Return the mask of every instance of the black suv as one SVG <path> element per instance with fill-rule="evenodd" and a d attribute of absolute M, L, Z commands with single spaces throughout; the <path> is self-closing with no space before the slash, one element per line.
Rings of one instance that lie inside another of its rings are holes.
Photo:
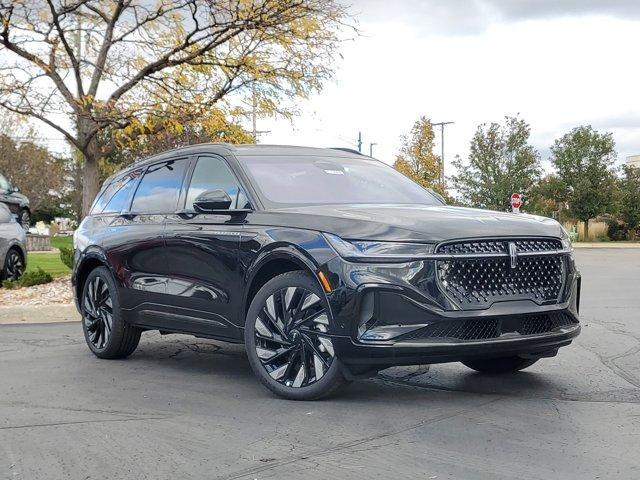
<path fill-rule="evenodd" d="M 30 221 L 30 213 L 29 200 L 25 195 L 21 194 L 19 188 L 11 184 L 7 178 L 0 173 L 0 203 L 6 204 L 13 215 L 17 218 L 19 222 L 26 231 L 29 227 Z"/>
<path fill-rule="evenodd" d="M 460 361 L 474 370 L 493 373 L 514 372 L 554 354 L 579 334 L 578 309 L 580 283 L 567 234 L 556 221 L 536 216 L 447 207 L 438 197 L 377 160 L 345 150 L 253 145 L 240 146 L 205 144 L 171 151 L 137 163 L 106 181 L 91 210 L 75 234 L 75 265 L 73 282 L 87 345 L 100 358 L 126 357 L 136 349 L 142 331 L 176 332 L 244 344 L 254 373 L 273 392 L 292 399 L 314 399 L 330 394 L 347 381 L 365 377 L 390 366 Z"/>

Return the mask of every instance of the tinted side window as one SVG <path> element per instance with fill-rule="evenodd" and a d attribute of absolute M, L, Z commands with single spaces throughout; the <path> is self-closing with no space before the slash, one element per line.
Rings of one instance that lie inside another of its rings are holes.
<path fill-rule="evenodd" d="M 248 203 L 246 196 L 226 162 L 220 158 L 212 157 L 200 157 L 194 170 L 188 192 L 185 208 L 189 210 L 193 210 L 193 204 L 198 196 L 207 191 L 222 189 L 232 198 L 231 209 L 246 208 Z"/>
<path fill-rule="evenodd" d="M 107 204 L 102 213 L 119 213 L 128 210 L 129 208 L 132 193 L 137 183 L 137 179 L 141 174 L 143 170 L 137 170 L 126 176 L 126 180 L 118 190 L 113 195 Z"/>
<path fill-rule="evenodd" d="M 96 200 L 92 208 L 91 214 L 98 214 L 102 213 L 102 212 L 109 201 L 114 194 L 116 192 L 126 183 L 127 179 L 126 177 L 122 178 L 116 179 L 104 188 L 102 193 Z"/>
<path fill-rule="evenodd" d="M 136 169 L 119 178 L 112 181 L 104 190 L 102 194 L 96 201 L 91 212 L 92 214 L 109 213 L 119 213 L 124 210 L 128 209 L 132 191 L 136 184 L 138 179 L 144 170 L 142 169 Z"/>
<path fill-rule="evenodd" d="M 153 214 L 162 213 L 170 213 L 176 210 L 177 202 L 185 171 L 188 162 L 184 159 L 180 159 L 161 163 L 150 166 L 141 181 L 135 194 L 131 209 L 132 212 Z"/>

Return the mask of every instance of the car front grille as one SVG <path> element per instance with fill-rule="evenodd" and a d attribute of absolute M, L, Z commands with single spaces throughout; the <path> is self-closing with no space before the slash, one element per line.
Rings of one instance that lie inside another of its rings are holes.
<path fill-rule="evenodd" d="M 539 304 L 550 304 L 559 302 L 566 275 L 565 255 L 557 253 L 562 250 L 562 241 L 553 239 L 498 239 L 494 240 L 466 241 L 445 244 L 438 247 L 437 254 L 447 254 L 447 258 L 437 262 L 439 284 L 444 293 L 457 308 L 465 310 L 484 309 L 499 301 L 516 300 L 531 300 Z"/>
<path fill-rule="evenodd" d="M 466 319 L 454 319 L 440 321 L 404 335 L 400 340 L 450 339 L 462 341 L 469 341 L 495 339 L 507 334 L 534 335 L 539 335 L 552 332 L 560 328 L 575 325 L 579 322 L 566 312 L 554 312 L 552 313 L 516 315 L 517 316 Z"/>

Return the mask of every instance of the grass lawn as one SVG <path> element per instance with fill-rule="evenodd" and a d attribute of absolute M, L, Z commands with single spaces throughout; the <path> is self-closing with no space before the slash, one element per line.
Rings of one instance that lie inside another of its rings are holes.
<path fill-rule="evenodd" d="M 27 272 L 31 271 L 35 271 L 40 267 L 46 272 L 55 277 L 66 275 L 70 273 L 70 269 L 65 266 L 60 259 L 60 256 L 58 252 L 53 253 L 45 252 L 28 252 L 27 268 Z M 56 248 L 72 248 L 72 237 L 51 237 L 51 244 Z"/>
<path fill-rule="evenodd" d="M 72 249 L 73 247 L 73 237 L 71 236 L 62 236 L 58 237 L 52 237 L 50 240 L 51 245 L 56 248 L 60 249 L 61 248 L 67 248 Z"/>
<path fill-rule="evenodd" d="M 60 259 L 59 253 L 36 253 L 32 252 L 28 253 L 27 268 L 27 272 L 36 271 L 39 267 L 54 277 L 66 275 L 70 273 L 70 269 L 64 265 Z"/>

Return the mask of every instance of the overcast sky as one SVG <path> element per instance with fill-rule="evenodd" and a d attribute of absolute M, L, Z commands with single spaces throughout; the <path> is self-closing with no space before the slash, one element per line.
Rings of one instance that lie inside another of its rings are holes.
<path fill-rule="evenodd" d="M 613 132 L 621 162 L 627 155 L 640 154 L 640 0 L 352 0 L 352 11 L 358 20 L 362 35 L 342 47 L 343 60 L 337 64 L 335 78 L 321 93 L 302 105 L 302 115 L 291 122 L 262 120 L 258 128 L 271 131 L 261 137 L 261 142 L 325 146 L 354 146 L 358 132 L 362 130 L 366 153 L 370 142 L 375 142 L 374 156 L 390 163 L 399 147 L 399 138 L 421 114 L 435 121 L 455 121 L 445 132 L 445 157 L 448 163 L 457 154 L 466 157 L 470 138 L 479 123 L 502 120 L 505 115 L 520 114 L 532 126 L 532 141 L 546 161 L 552 141 L 576 125 L 590 124 L 599 129 Z"/>

